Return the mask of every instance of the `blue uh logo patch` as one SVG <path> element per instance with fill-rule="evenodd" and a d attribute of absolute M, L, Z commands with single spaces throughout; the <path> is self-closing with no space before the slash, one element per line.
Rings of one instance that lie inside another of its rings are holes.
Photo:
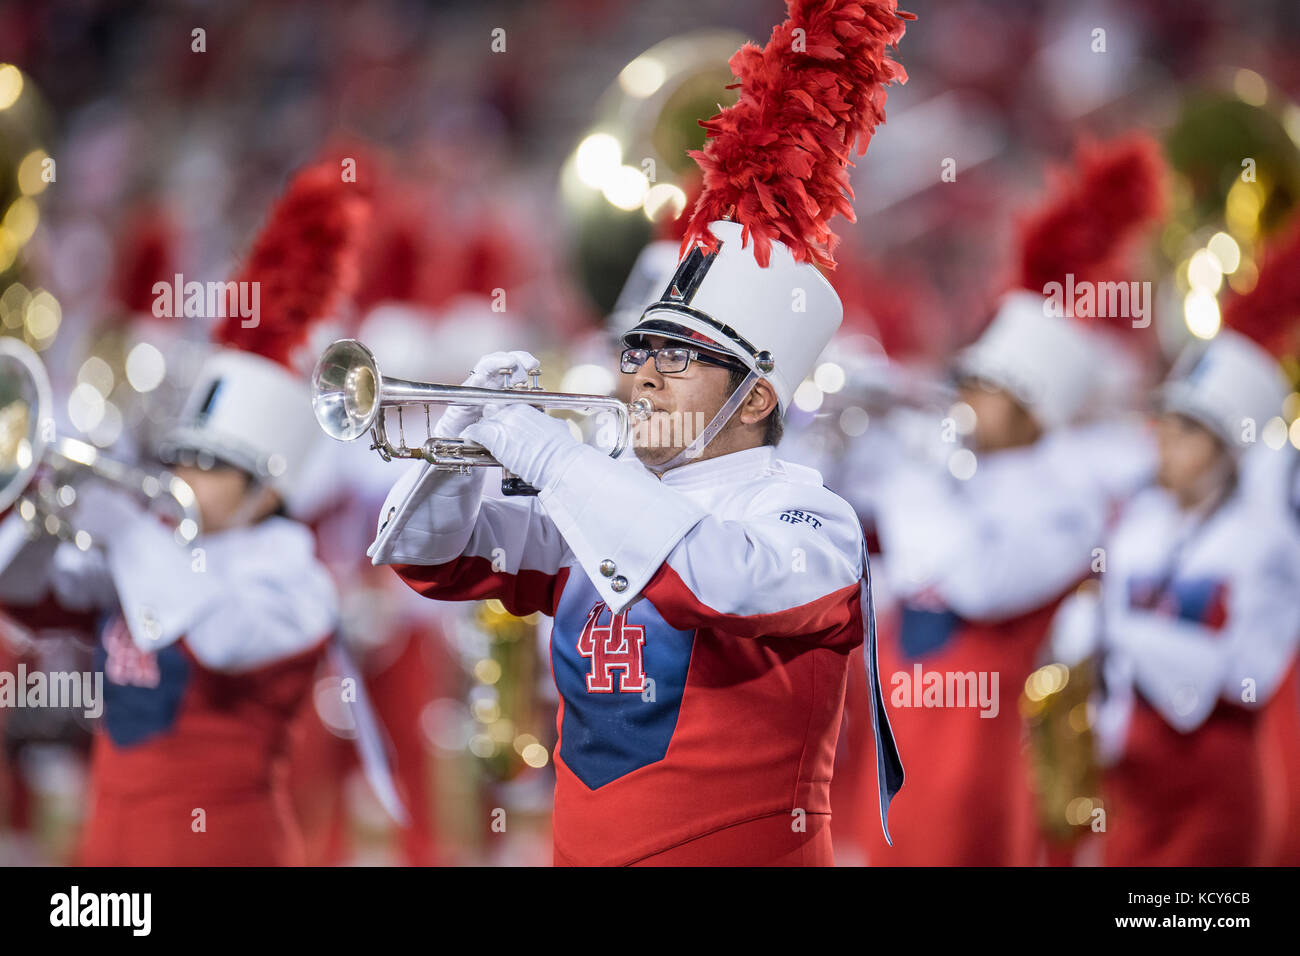
<path fill-rule="evenodd" d="M 120 614 L 109 620 L 94 651 L 94 666 L 105 673 L 104 727 L 115 744 L 124 747 L 142 743 L 171 729 L 180 710 L 183 695 L 190 678 L 190 666 L 179 646 L 174 643 L 156 653 L 146 653 L 136 648 Z"/>
<path fill-rule="evenodd" d="M 664 757 L 676 727 L 696 632 L 672 629 L 648 601 L 639 601 L 616 616 L 603 602 L 589 580 L 579 572 L 570 576 L 556 612 L 551 642 L 553 668 L 558 689 L 564 700 L 560 753 L 565 763 L 588 788 L 595 789 Z"/>

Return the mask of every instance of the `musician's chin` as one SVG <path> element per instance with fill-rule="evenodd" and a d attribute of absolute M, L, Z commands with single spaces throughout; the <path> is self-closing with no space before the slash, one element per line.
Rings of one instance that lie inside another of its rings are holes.
<path fill-rule="evenodd" d="M 644 465 L 651 466 L 665 464 L 678 454 L 681 449 L 652 444 L 636 444 L 633 450 L 637 457 Z"/>

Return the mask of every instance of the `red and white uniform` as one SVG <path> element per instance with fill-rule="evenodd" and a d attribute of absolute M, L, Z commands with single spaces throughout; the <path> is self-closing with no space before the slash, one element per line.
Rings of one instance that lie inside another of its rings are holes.
<path fill-rule="evenodd" d="M 1103 855 L 1107 865 L 1250 865 L 1262 861 L 1264 826 L 1262 713 L 1287 676 L 1300 632 L 1300 549 L 1276 519 L 1278 512 L 1237 494 L 1207 516 L 1182 512 L 1164 490 L 1149 489 L 1131 501 L 1107 549 L 1108 567 L 1102 577 L 1100 618 L 1074 607 L 1063 610 L 1064 620 L 1098 620 L 1107 696 L 1098 716 L 1099 750 L 1107 767 L 1103 795 L 1108 813 Z"/>
<path fill-rule="evenodd" d="M 89 865 L 267 865 L 296 862 L 294 829 L 279 776 L 289 722 L 305 699 L 326 638 L 335 626 L 336 600 L 330 579 L 315 557 L 312 535 L 302 524 L 282 518 L 199 538 L 192 549 L 177 547 L 169 531 L 142 514 L 109 540 L 107 551 L 84 552 L 64 543 L 53 554 L 48 583 L 63 607 L 102 611 L 95 665 L 104 675 L 103 716 L 94 741 L 90 803 L 80 862 Z M 32 544 L 32 549 L 48 549 L 49 539 Z"/>
<path fill-rule="evenodd" d="M 1051 432 L 1031 446 L 979 456 L 976 473 L 965 482 L 913 460 L 891 470 L 875 491 L 874 511 L 889 589 L 899 602 L 888 635 L 882 638 L 881 666 L 890 719 L 903 752 L 924 752 L 927 761 L 911 775 L 893 810 L 894 848 L 878 842 L 871 863 L 894 865 L 1027 865 L 1037 861 L 1037 831 L 1030 771 L 1024 756 L 1018 699 L 1046 637 L 1057 603 L 1089 572 L 1094 550 L 1101 540 L 1114 480 L 1103 480 L 1086 464 L 1091 435 L 1062 430 Z M 961 674 L 984 682 L 987 701 L 926 695 L 926 686 L 945 688 Z"/>
<path fill-rule="evenodd" d="M 481 472 L 467 477 L 414 469 L 395 486 L 381 516 L 380 532 L 369 552 L 376 564 L 391 564 L 413 588 L 444 601 L 498 598 L 515 615 L 540 611 L 554 617 L 550 661 L 560 695 L 554 820 L 555 862 L 586 865 L 713 863 L 830 863 L 829 788 L 851 650 L 862 644 L 871 620 L 861 530 L 851 507 L 823 487 L 817 472 L 778 460 L 768 446 L 677 467 L 658 480 L 630 456 L 614 462 L 588 446 L 535 498 L 483 498 Z M 892 793 L 901 781 L 901 767 L 886 723 L 881 733 Z"/>

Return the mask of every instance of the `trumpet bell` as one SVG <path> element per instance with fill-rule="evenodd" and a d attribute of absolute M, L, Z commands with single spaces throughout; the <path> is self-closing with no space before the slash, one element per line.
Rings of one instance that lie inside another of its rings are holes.
<path fill-rule="evenodd" d="M 11 337 L 0 337 L 0 513 L 20 500 L 18 512 L 29 525 L 74 542 L 84 550 L 93 543 L 88 534 L 75 528 L 67 519 L 67 510 L 76 500 L 77 473 L 92 475 L 146 499 L 151 507 L 159 506 L 174 512 L 176 541 L 186 544 L 198 535 L 200 514 L 193 489 L 180 478 L 165 471 L 153 473 L 106 458 L 92 445 L 56 434 L 53 427 L 50 382 L 43 362 L 31 348 Z M 51 480 L 36 475 L 41 466 L 49 467 Z"/>
<path fill-rule="evenodd" d="M 330 345 L 322 355 L 313 374 L 313 408 L 320 427 L 329 436 L 340 441 L 352 441 L 370 430 L 379 416 L 382 381 L 374 355 L 363 343 L 345 338 Z"/>
<path fill-rule="evenodd" d="M 51 405 L 49 381 L 42 364 L 34 352 L 22 342 L 11 337 L 0 338 L 0 511 L 7 509 L 23 494 L 41 462 L 45 444 L 42 422 L 48 418 Z"/>

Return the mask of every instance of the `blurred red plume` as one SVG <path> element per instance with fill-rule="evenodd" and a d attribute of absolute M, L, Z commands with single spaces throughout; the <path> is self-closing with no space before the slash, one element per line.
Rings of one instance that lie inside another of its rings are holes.
<path fill-rule="evenodd" d="M 155 206 L 138 210 L 132 217 L 118 244 L 113 280 L 114 297 L 132 313 L 152 314 L 155 297 L 154 285 L 159 282 L 172 283 L 174 274 L 176 235 L 172 224 L 164 213 Z"/>
<path fill-rule="evenodd" d="M 1261 258 L 1257 282 L 1250 292 L 1232 298 L 1224 307 L 1222 324 L 1252 339 L 1278 357 L 1300 355 L 1300 215 L 1294 222 L 1265 249 Z"/>
<path fill-rule="evenodd" d="M 369 189 L 355 182 L 344 182 L 338 163 L 323 161 L 298 171 L 272 210 L 235 282 L 259 283 L 259 321 L 246 329 L 238 308 L 227 308 L 228 315 L 213 333 L 216 343 L 259 354 L 291 368 L 292 351 L 307 339 L 313 322 L 329 317 L 356 288 L 360 270 L 359 257 L 370 216 Z"/>
<path fill-rule="evenodd" d="M 1044 295 L 1048 283 L 1066 283 L 1067 274 L 1073 274 L 1075 282 L 1114 280 L 1125 272 L 1122 258 L 1141 229 L 1162 217 L 1165 208 L 1164 185 L 1166 169 L 1159 145 L 1151 137 L 1140 134 L 1101 144 L 1082 143 L 1076 153 L 1075 168 L 1066 174 L 1058 174 L 1053 197 L 1021 223 L 1018 286 Z"/>
<path fill-rule="evenodd" d="M 703 170 L 703 193 L 693 209 L 682 252 L 697 240 L 710 249 L 716 242 L 706 226 L 718 219 L 733 219 L 744 226 L 744 243 L 754 240 L 754 257 L 764 268 L 770 260 L 770 243 L 776 239 L 789 247 L 795 259 L 833 269 L 837 239 L 827 223 L 836 212 L 855 222 L 848 172 L 853 150 L 864 153 L 877 125 L 883 122 L 887 85 L 907 80 L 903 66 L 887 57 L 887 47 L 896 46 L 913 15 L 897 10 L 897 0 L 787 0 L 787 20 L 775 28 L 765 48 L 746 43 L 729 61 L 740 91 L 739 101 L 701 124 L 708 132 L 705 148 L 690 153 Z"/>

